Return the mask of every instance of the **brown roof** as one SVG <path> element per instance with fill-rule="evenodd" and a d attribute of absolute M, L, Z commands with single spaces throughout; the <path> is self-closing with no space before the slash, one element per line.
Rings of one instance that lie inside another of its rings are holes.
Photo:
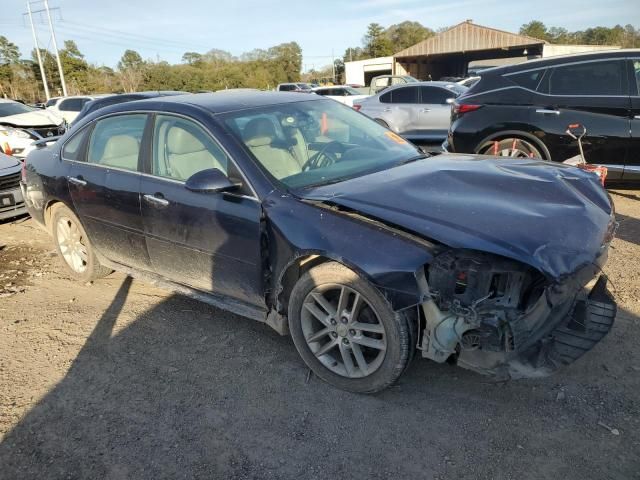
<path fill-rule="evenodd" d="M 400 52 L 396 53 L 393 57 L 407 57 L 442 54 L 466 51 L 498 49 L 506 47 L 513 47 L 547 43 L 543 40 L 473 24 L 469 21 L 465 21 L 439 34 L 429 38 Z"/>

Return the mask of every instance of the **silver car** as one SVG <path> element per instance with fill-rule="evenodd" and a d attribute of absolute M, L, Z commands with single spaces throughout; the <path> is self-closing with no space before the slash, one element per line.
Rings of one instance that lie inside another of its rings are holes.
<path fill-rule="evenodd" d="M 450 123 L 451 105 L 456 98 L 469 89 L 463 86 L 448 82 L 430 81 L 391 86 L 375 95 L 359 101 L 354 101 L 354 108 L 407 139 L 416 141 L 441 142 L 446 138 Z"/>

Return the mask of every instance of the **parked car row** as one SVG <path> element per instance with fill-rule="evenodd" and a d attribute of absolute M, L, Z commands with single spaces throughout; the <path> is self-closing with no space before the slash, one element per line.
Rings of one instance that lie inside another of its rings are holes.
<path fill-rule="evenodd" d="M 40 145 L 25 161 L 21 186 L 29 213 L 50 232 L 68 274 L 84 283 L 118 270 L 156 280 L 161 284 L 214 305 L 268 324 L 282 334 L 290 334 L 303 361 L 321 378 L 339 388 L 356 392 L 374 392 L 390 386 L 405 370 L 415 353 L 439 363 L 448 361 L 498 379 L 542 376 L 577 359 L 607 335 L 615 318 L 616 304 L 606 290 L 606 276 L 599 276 L 616 226 L 611 200 L 594 175 L 568 166 L 527 159 L 455 155 L 427 156 L 405 139 L 345 105 L 319 95 L 245 91 L 226 94 L 177 95 L 122 103 L 90 112 L 51 146 Z M 415 84 L 418 101 L 426 85 Z M 456 90 L 431 85 L 442 90 L 442 98 Z"/>

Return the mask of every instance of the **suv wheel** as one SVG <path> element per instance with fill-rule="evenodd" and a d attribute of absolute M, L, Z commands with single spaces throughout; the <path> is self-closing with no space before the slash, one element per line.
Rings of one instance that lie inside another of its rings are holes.
<path fill-rule="evenodd" d="M 61 206 L 56 207 L 52 215 L 52 234 L 57 251 L 69 275 L 76 280 L 86 282 L 108 275 L 113 271 L 102 266 L 97 259 L 92 246 L 82 225 L 73 212 L 67 206 Z"/>
<path fill-rule="evenodd" d="M 288 314 L 289 326 L 295 346 L 309 368 L 322 379 L 339 388 L 356 393 L 372 393 L 384 389 L 397 380 L 409 362 L 415 348 L 412 342 L 409 321 L 406 315 L 393 311 L 387 300 L 374 286 L 351 270 L 338 263 L 330 262 L 314 267 L 303 275 L 295 285 L 290 297 Z"/>
<path fill-rule="evenodd" d="M 501 157 L 524 158 L 543 158 L 540 149 L 535 146 L 532 142 L 519 138 L 504 138 L 506 139 L 488 141 L 481 146 L 477 152 L 481 154 Z"/>

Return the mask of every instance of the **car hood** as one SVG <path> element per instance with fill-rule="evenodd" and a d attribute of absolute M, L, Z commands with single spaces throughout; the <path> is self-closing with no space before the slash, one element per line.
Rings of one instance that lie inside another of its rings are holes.
<path fill-rule="evenodd" d="M 10 169 L 14 170 L 13 169 L 21 164 L 13 157 L 0 153 L 0 175 L 7 173 L 6 170 Z"/>
<path fill-rule="evenodd" d="M 0 124 L 8 124 L 19 127 L 41 127 L 55 125 L 59 125 L 62 123 L 62 119 L 56 114 L 46 110 L 42 110 L 40 111 L 36 111 L 0 117 Z"/>
<path fill-rule="evenodd" d="M 579 268 L 595 261 L 602 251 L 603 242 L 612 227 L 612 203 L 595 175 L 573 167 L 530 159 L 495 159 L 474 156 L 440 155 L 353 179 L 303 191 L 300 197 L 342 207 L 451 247 L 487 251 L 526 263 L 554 278 L 573 273 Z"/>

